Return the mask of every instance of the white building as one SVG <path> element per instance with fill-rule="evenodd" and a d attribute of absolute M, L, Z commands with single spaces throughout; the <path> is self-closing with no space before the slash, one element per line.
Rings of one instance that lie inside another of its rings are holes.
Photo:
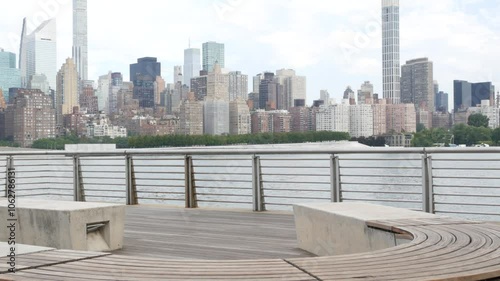
<path fill-rule="evenodd" d="M 88 55 L 87 12 L 87 0 L 73 0 L 73 59 L 75 62 L 79 76 L 81 80 L 88 80 Z"/>
<path fill-rule="evenodd" d="M 112 72 L 111 71 L 106 75 L 100 76 L 98 82 L 96 95 L 98 96 L 98 103 L 99 111 L 103 111 L 107 113 L 108 113 L 109 107 L 109 98 L 111 94 L 111 87 L 112 81 L 111 76 Z"/>
<path fill-rule="evenodd" d="M 93 122 L 87 123 L 86 127 L 87 131 L 87 138 L 102 137 L 109 137 L 113 139 L 120 137 L 127 137 L 127 130 L 125 127 L 117 126 L 113 126 L 109 120 L 105 115 L 98 116 L 98 120 Z"/>
<path fill-rule="evenodd" d="M 327 106 L 331 104 L 330 102 L 331 100 L 330 95 L 328 91 L 329 90 L 321 90 L 320 93 L 320 100 L 323 100 L 324 101 L 324 105 L 328 105 Z"/>
<path fill-rule="evenodd" d="M 475 114 L 481 114 L 487 116 L 489 119 L 489 126 L 491 129 L 495 129 L 500 127 L 500 110 L 499 108 L 495 106 L 491 106 L 489 100 L 483 100 L 482 102 L 481 100 L 481 105 L 476 107 L 470 107 L 468 110 L 470 115 Z"/>
<path fill-rule="evenodd" d="M 382 0 L 382 51 L 383 73 L 383 97 L 391 101 L 392 104 L 400 104 L 400 74 L 401 70 L 400 63 L 400 23 L 399 0 Z"/>
<path fill-rule="evenodd" d="M 204 134 L 213 135 L 225 135 L 229 134 L 230 130 L 229 113 L 229 102 L 225 100 L 207 99 L 204 103 L 204 119 L 203 117 L 204 125 Z"/>
<path fill-rule="evenodd" d="M 348 133 L 350 130 L 350 109 L 348 104 L 337 104 L 329 106 L 321 106 L 316 116 L 317 119 L 316 122 L 317 131 L 323 131 L 344 132 Z"/>
<path fill-rule="evenodd" d="M 366 104 L 359 105 L 352 105 L 349 107 L 350 115 L 350 128 L 349 132 L 351 136 L 356 138 L 363 137 L 369 137 L 374 135 L 374 111 L 372 105 Z"/>
<path fill-rule="evenodd" d="M 50 19 L 44 22 L 34 30 L 31 34 L 27 35 L 26 18 L 23 23 L 22 39 L 20 49 L 20 57 L 19 62 L 20 66 L 22 87 L 26 87 L 32 75 L 40 75 L 44 74 L 47 78 L 49 85 L 52 89 L 56 89 L 57 83 L 56 79 L 57 75 L 57 38 L 56 19 Z"/>

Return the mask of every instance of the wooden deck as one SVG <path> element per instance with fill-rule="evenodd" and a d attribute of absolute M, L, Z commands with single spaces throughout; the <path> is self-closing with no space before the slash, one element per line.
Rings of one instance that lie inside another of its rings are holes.
<path fill-rule="evenodd" d="M 442 218 L 368 221 L 368 226 L 407 236 L 413 240 L 406 244 L 373 252 L 348 255 L 321 257 L 297 257 L 287 258 L 283 255 L 309 256 L 295 248 L 292 216 L 283 214 L 198 210 L 171 209 L 147 207 L 133 207 L 128 210 L 126 243 L 137 243 L 128 246 L 123 250 L 112 254 L 54 250 L 18 256 L 17 265 L 19 270 L 14 274 L 6 274 L 7 266 L 0 267 L 0 280 L 127 280 L 131 281 L 148 280 L 302 280 L 454 280 L 496 280 L 500 275 L 500 227 L 496 224 L 464 221 Z M 185 260 L 203 257 L 207 259 L 226 259 L 222 260 Z M 280 255 L 281 258 L 270 259 L 268 255 Z M 165 258 L 164 254 L 175 259 Z M 258 259 L 249 259 L 253 255 Z M 5 257 L 0 262 L 6 263 Z M 236 260 L 243 257 L 247 260 Z"/>
<path fill-rule="evenodd" d="M 260 213 L 237 211 L 198 210 L 194 209 L 172 208 L 157 206 L 139 206 L 127 208 L 124 249 L 112 253 L 121 255 L 132 256 L 154 257 L 168 259 L 236 260 L 241 259 L 262 259 L 310 257 L 310 253 L 297 248 L 294 220 L 293 215 L 268 212 Z"/>

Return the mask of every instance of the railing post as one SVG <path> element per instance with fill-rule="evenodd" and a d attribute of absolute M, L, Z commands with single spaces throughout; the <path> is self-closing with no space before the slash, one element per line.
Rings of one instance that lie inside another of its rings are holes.
<path fill-rule="evenodd" d="M 6 160 L 6 169 L 5 186 L 5 197 L 8 198 L 8 193 L 9 187 L 8 189 L 9 184 L 8 180 L 9 176 L 9 169 L 13 169 L 14 167 L 14 165 L 13 156 L 8 156 Z"/>
<path fill-rule="evenodd" d="M 264 198 L 262 181 L 261 164 L 259 156 L 253 155 L 252 162 L 252 179 L 253 201 L 253 210 L 257 212 L 265 211 L 265 205 Z"/>
<path fill-rule="evenodd" d="M 132 156 L 127 154 L 126 157 L 126 204 L 129 205 L 138 205 L 137 196 L 134 168 Z"/>
<path fill-rule="evenodd" d="M 73 174 L 74 194 L 74 201 L 79 202 L 84 202 L 85 200 L 83 183 L 82 182 L 82 176 L 80 164 L 80 158 L 78 155 L 74 155 L 73 158 Z"/>
<path fill-rule="evenodd" d="M 185 207 L 188 208 L 197 208 L 198 206 L 197 202 L 195 185 L 194 174 L 194 170 L 192 156 L 186 155 L 185 158 Z"/>
<path fill-rule="evenodd" d="M 434 206 L 434 197 L 433 184 L 432 161 L 432 156 L 427 154 L 424 150 L 424 154 L 422 156 L 422 180 L 423 184 L 422 195 L 422 211 L 429 213 L 435 213 Z"/>
<path fill-rule="evenodd" d="M 330 166 L 331 188 L 331 201 L 334 202 L 342 202 L 341 192 L 340 173 L 340 168 L 339 157 L 332 154 L 330 157 Z"/>

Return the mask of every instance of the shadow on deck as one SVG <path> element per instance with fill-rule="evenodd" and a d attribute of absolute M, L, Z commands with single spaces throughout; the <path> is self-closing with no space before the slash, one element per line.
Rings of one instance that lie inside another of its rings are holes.
<path fill-rule="evenodd" d="M 220 210 L 172 208 L 142 205 L 127 207 L 124 246 L 122 250 L 113 252 L 113 254 L 132 256 L 157 257 L 165 259 L 192 259 L 215 260 L 291 258 L 312 256 L 311 254 L 298 248 L 293 215 L 289 214 L 267 212 L 263 213 L 256 213 L 248 211 Z"/>

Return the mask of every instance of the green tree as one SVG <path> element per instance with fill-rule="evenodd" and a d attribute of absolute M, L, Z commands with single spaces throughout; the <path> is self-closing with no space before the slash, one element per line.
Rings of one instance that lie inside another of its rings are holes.
<path fill-rule="evenodd" d="M 424 124 L 422 123 L 418 123 L 417 126 L 417 133 L 421 132 L 425 130 L 426 130 L 426 128 Z"/>
<path fill-rule="evenodd" d="M 486 116 L 479 113 L 475 114 L 473 114 L 469 116 L 468 120 L 468 124 L 469 126 L 478 127 L 488 127 L 489 125 L 489 118 Z"/>
<path fill-rule="evenodd" d="M 498 128 L 492 131 L 492 140 L 495 145 L 500 145 L 500 128 Z"/>

